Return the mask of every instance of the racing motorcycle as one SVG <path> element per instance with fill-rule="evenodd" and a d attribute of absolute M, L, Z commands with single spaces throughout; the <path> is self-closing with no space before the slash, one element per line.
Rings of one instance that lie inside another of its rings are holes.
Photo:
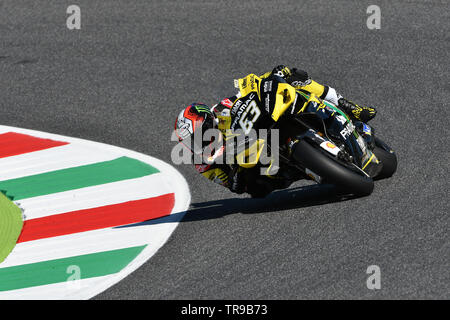
<path fill-rule="evenodd" d="M 277 154 L 278 160 L 277 173 L 267 180 L 276 185 L 275 189 L 282 189 L 287 187 L 294 181 L 306 178 L 321 184 L 334 184 L 344 193 L 362 196 L 371 194 L 374 187 L 374 180 L 391 177 L 395 173 L 397 166 L 397 158 L 395 152 L 384 142 L 375 135 L 375 130 L 367 124 L 357 121 L 352 121 L 348 115 L 336 106 L 306 91 L 294 88 L 279 77 L 260 78 L 254 74 L 250 74 L 243 78 L 235 80 L 235 85 L 239 90 L 239 98 L 229 111 L 232 121 L 227 126 L 233 132 L 241 130 L 244 135 L 252 129 L 278 129 L 280 143 L 276 151 L 270 143 L 270 137 L 258 137 L 246 141 L 245 148 L 233 155 L 240 167 L 256 172 L 263 165 L 259 162 L 264 149 L 270 155 Z M 301 110 L 294 113 L 295 99 L 302 98 L 306 101 Z M 265 191 L 258 189 L 248 192 L 254 197 L 265 196 Z M 268 174 L 272 168 L 270 164 L 267 170 Z M 219 115 L 219 129 L 221 118 Z"/>

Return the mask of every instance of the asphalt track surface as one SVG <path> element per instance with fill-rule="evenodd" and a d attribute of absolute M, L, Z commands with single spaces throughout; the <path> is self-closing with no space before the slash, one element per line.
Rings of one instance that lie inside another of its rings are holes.
<path fill-rule="evenodd" d="M 306 69 L 315 80 L 333 87 L 352 100 L 378 107 L 379 113 L 373 124 L 378 134 L 397 151 L 399 170 L 393 178 L 377 182 L 373 194 L 364 198 L 340 200 L 332 196 L 329 189 L 298 183 L 290 190 L 277 192 L 265 200 L 254 200 L 235 195 L 203 178 L 188 165 L 176 166 L 189 182 L 192 195 L 191 209 L 166 244 L 153 258 L 131 275 L 96 298 L 105 299 L 450 299 L 449 254 L 449 103 L 449 12 L 448 1 L 376 1 L 381 9 L 381 30 L 369 30 L 366 25 L 368 1 L 116 1 L 76 0 L 81 9 L 81 30 L 67 30 L 66 25 L 66 8 L 75 1 L 3 0 L 0 4 L 0 99 L 2 124 L 83 138 L 128 148 L 157 157 L 170 163 L 171 133 L 175 118 L 182 107 L 194 101 L 212 104 L 234 92 L 233 79 L 251 73 L 262 73 L 281 63 Z M 381 271 L 381 290 L 369 290 L 366 286 L 368 265 L 378 265 Z"/>

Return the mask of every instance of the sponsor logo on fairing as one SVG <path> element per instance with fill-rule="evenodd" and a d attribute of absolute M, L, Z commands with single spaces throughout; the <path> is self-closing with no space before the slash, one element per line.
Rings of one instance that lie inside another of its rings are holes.
<path fill-rule="evenodd" d="M 236 114 L 237 110 L 239 109 L 242 104 L 242 100 L 237 100 L 239 101 L 236 101 L 232 109 L 231 108 L 231 113 L 232 115 Z"/>
<path fill-rule="evenodd" d="M 246 109 L 248 104 L 252 102 L 255 96 L 255 93 L 253 93 L 249 95 L 248 98 L 245 103 L 242 104 L 237 111 L 233 122 L 230 127 L 233 131 L 234 130 L 242 115 Z"/>
<path fill-rule="evenodd" d="M 336 115 L 336 117 L 335 117 L 337 121 L 338 121 L 342 124 L 344 124 L 348 121 L 341 115 Z"/>
<path fill-rule="evenodd" d="M 223 99 L 221 102 L 222 105 L 229 108 L 232 108 L 233 104 L 233 103 L 230 99 L 226 98 L 227 99 Z"/>
<path fill-rule="evenodd" d="M 363 132 L 366 134 L 371 135 L 371 127 L 367 125 L 364 123 L 363 124 Z"/>
<path fill-rule="evenodd" d="M 266 112 L 269 112 L 270 108 L 270 97 L 268 94 L 265 99 L 265 108 Z"/>
<path fill-rule="evenodd" d="M 342 130 L 341 129 L 340 133 L 344 139 L 345 139 L 352 134 L 355 128 L 353 124 L 350 122 L 349 122 L 346 127 Z"/>
<path fill-rule="evenodd" d="M 264 83 L 264 93 L 272 91 L 272 81 L 268 81 Z"/>
<path fill-rule="evenodd" d="M 332 143 L 328 141 L 327 141 L 320 143 L 320 147 L 321 147 L 325 150 L 336 156 L 339 152 L 340 150 L 337 146 Z"/>

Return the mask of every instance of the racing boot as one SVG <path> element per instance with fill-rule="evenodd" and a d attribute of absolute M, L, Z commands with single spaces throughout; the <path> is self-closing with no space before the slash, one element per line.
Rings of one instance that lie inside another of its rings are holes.
<path fill-rule="evenodd" d="M 360 106 L 352 102 L 347 100 L 344 98 L 340 98 L 338 101 L 338 107 L 340 108 L 354 119 L 359 120 L 365 123 L 366 123 L 372 119 L 376 116 L 376 109 L 372 107 Z"/>

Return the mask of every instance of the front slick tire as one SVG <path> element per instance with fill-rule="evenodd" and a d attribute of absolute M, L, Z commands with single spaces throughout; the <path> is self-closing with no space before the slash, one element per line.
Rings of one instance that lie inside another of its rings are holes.
<path fill-rule="evenodd" d="M 300 140 L 293 151 L 293 155 L 294 159 L 316 174 L 322 177 L 326 182 L 338 186 L 340 193 L 347 193 L 359 196 L 366 196 L 372 193 L 374 186 L 373 179 L 356 170 L 354 171 L 329 156 L 320 150 L 315 148 L 304 140 Z"/>
<path fill-rule="evenodd" d="M 391 150 L 391 148 L 385 143 L 382 140 L 375 137 L 375 142 L 376 146 L 373 151 L 377 158 L 381 161 L 382 165 L 382 169 L 380 173 L 373 179 L 379 180 L 391 177 L 395 173 L 397 169 L 397 158 L 395 152 Z"/>

